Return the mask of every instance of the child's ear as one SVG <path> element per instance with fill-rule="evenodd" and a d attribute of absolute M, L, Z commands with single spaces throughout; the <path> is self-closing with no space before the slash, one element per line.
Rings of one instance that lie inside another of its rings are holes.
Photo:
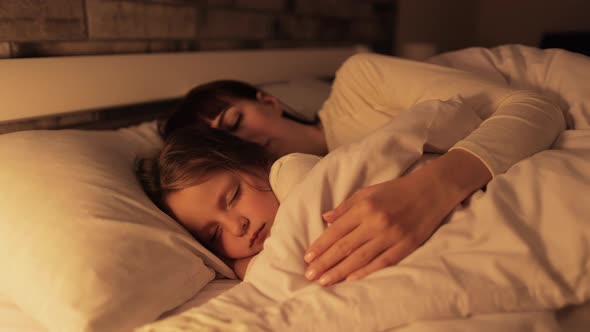
<path fill-rule="evenodd" d="M 256 99 L 260 102 L 270 104 L 272 104 L 275 109 L 281 109 L 280 105 L 280 101 L 275 97 L 267 93 L 262 91 L 258 91 L 256 95 Z"/>

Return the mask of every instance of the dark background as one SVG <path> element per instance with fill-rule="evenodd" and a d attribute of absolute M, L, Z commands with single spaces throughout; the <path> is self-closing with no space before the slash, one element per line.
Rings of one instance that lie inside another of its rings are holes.
<path fill-rule="evenodd" d="M 513 43 L 542 47 L 562 47 L 587 51 L 589 42 L 590 20 L 590 1 L 584 0 L 0 0 L 0 58 L 129 53 L 179 52 L 186 51 L 299 47 L 340 46 L 363 44 L 381 53 L 405 56 L 412 45 L 426 46 L 431 54 L 473 46 L 491 47 L 502 44 Z"/>
<path fill-rule="evenodd" d="M 556 47 L 589 54 L 590 42 L 590 1 L 586 0 L 0 0 L 0 58 L 16 58 L 81 55 L 199 51 L 220 50 L 366 45 L 376 52 L 419 59 L 439 53 L 473 46 L 491 47 L 503 44 L 514 43 L 545 48 Z M 134 105 L 121 109 L 96 110 L 91 112 L 53 116 L 0 124 L 0 133 L 29 129 L 64 128 L 81 128 L 106 129 L 128 125 L 152 118 L 163 110 L 169 110 L 175 106 L 175 100 L 143 105 Z"/>

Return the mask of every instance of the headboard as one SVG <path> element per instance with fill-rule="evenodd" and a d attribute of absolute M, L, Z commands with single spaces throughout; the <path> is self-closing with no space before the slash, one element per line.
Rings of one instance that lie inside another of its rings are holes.
<path fill-rule="evenodd" d="M 358 51 L 358 47 L 318 48 L 204 52 L 170 53 L 133 55 L 119 55 L 13 59 L 0 60 L 0 126 L 52 116 L 69 115 L 108 108 L 159 102 L 164 104 L 183 95 L 192 87 L 198 84 L 217 79 L 236 79 L 258 84 L 289 80 L 304 77 L 319 77 L 332 76 L 343 61 Z"/>

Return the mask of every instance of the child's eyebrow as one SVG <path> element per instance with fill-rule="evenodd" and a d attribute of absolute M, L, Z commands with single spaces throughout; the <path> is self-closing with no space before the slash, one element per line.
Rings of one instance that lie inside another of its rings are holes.
<path fill-rule="evenodd" d="M 223 184 L 212 193 L 212 201 L 205 202 L 207 204 L 212 203 L 213 207 L 215 207 L 220 211 L 225 209 L 226 199 L 227 193 L 233 181 L 224 181 L 225 183 Z M 217 222 L 214 218 L 207 218 L 207 220 L 202 227 L 198 228 L 199 237 L 201 237 L 208 242 L 210 241 L 211 231 L 215 229 Z"/>
<path fill-rule="evenodd" d="M 227 200 L 227 196 L 231 191 L 232 187 L 236 184 L 236 179 L 232 176 L 224 179 L 222 183 L 213 195 L 217 195 L 216 199 L 214 198 L 215 203 L 214 204 L 220 211 L 224 211 L 226 208 Z M 204 228 L 209 228 L 214 222 L 209 221 Z"/>
<path fill-rule="evenodd" d="M 216 202 L 217 209 L 222 210 L 224 210 L 226 201 L 227 191 L 227 184 L 220 187 L 222 188 L 218 190 L 217 195 L 217 204 Z"/>

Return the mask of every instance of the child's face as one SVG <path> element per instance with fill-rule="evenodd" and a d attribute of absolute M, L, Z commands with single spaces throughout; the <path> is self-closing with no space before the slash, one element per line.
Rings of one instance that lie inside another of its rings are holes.
<path fill-rule="evenodd" d="M 199 241 L 217 254 L 233 259 L 248 257 L 259 253 L 262 249 L 263 243 L 269 235 L 279 205 L 267 181 L 249 174 L 220 171 L 207 178 L 205 182 L 171 193 L 166 198 L 166 203 L 179 221 L 197 237 Z"/>

